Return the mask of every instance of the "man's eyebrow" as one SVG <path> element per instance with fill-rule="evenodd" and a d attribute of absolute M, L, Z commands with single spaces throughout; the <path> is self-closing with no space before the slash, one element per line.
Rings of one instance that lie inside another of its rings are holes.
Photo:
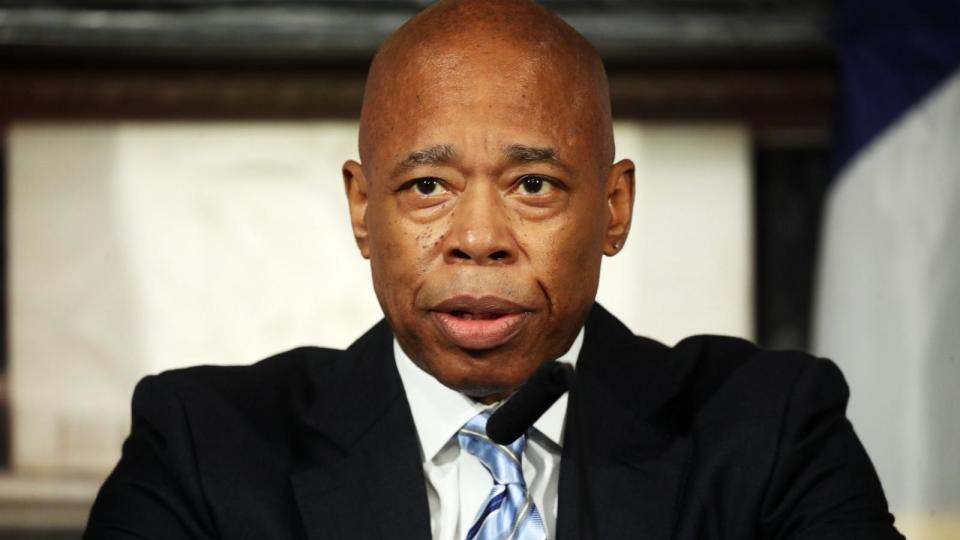
<path fill-rule="evenodd" d="M 456 153 L 452 145 L 446 144 L 439 144 L 425 148 L 416 150 L 408 154 L 406 158 L 399 163 L 394 172 L 395 175 L 399 174 L 419 166 L 425 166 L 448 163 L 455 159 Z"/>
<path fill-rule="evenodd" d="M 546 163 L 558 166 L 564 169 L 570 168 L 560 159 L 556 150 L 548 147 L 535 147 L 518 144 L 512 144 L 504 147 L 503 151 L 509 161 L 520 163 Z"/>

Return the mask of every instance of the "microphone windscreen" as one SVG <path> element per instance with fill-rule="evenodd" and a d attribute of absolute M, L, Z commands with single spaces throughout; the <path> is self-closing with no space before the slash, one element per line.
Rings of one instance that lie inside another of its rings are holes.
<path fill-rule="evenodd" d="M 513 442 L 526 432 L 541 415 L 565 392 L 570 388 L 574 375 L 574 367 L 568 363 L 552 361 L 540 366 L 526 383 L 505 403 L 492 414 L 487 423 L 487 434 L 495 443 L 507 445 Z"/>

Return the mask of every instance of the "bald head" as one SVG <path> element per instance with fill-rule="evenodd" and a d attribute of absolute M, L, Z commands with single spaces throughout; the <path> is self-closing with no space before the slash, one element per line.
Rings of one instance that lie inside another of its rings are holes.
<path fill-rule="evenodd" d="M 563 134 L 574 143 L 590 145 L 602 173 L 611 163 L 614 153 L 607 79 L 601 59 L 589 42 L 557 16 L 534 2 L 525 0 L 453 0 L 438 2 L 407 22 L 382 45 L 370 68 L 364 98 L 360 130 L 360 155 L 365 164 L 371 161 L 396 126 L 415 124 L 429 129 L 429 124 L 444 121 L 444 109 L 450 107 L 472 107 L 492 111 L 498 109 L 525 121 L 538 119 L 563 120 L 569 133 Z"/>

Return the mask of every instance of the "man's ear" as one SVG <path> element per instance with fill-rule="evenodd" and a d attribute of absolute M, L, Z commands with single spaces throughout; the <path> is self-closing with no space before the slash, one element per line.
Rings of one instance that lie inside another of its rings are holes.
<path fill-rule="evenodd" d="M 370 258 L 369 243 L 369 235 L 366 220 L 366 214 L 368 202 L 367 181 L 364 175 L 361 164 L 352 160 L 348 160 L 343 165 L 342 172 L 345 190 L 348 202 L 352 228 L 355 239 L 362 256 L 366 259 Z"/>
<path fill-rule="evenodd" d="M 607 225 L 604 253 L 609 256 L 614 255 L 620 251 L 625 244 L 631 226 L 635 192 L 635 167 L 632 161 L 625 159 L 615 163 L 612 167 L 606 183 L 606 200 L 609 219 Z"/>

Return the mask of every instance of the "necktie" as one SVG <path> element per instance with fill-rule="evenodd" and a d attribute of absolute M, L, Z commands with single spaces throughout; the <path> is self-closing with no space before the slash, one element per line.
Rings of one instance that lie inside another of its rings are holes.
<path fill-rule="evenodd" d="M 466 536 L 466 540 L 546 540 L 546 533 L 542 520 L 526 487 L 521 468 L 523 450 L 525 445 L 525 435 L 509 446 L 497 445 L 486 436 L 486 424 L 491 412 L 485 410 L 467 422 L 458 434 L 460 447 L 478 458 L 492 476 L 494 485 Z"/>

